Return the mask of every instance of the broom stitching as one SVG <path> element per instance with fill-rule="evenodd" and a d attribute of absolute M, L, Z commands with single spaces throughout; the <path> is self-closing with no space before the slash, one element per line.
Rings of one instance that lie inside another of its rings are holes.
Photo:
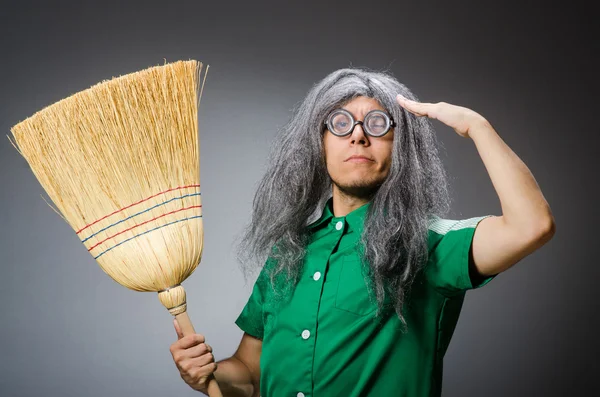
<path fill-rule="evenodd" d="M 130 205 L 115 211 L 114 212 L 103 217 L 87 225 L 75 233 L 78 234 L 87 228 L 101 221 L 102 220 L 107 218 L 119 212 L 141 203 L 159 195 L 162 194 L 166 193 L 170 191 L 177 190 L 185 188 L 194 187 L 200 187 L 199 183 L 194 185 L 190 185 L 173 188 L 167 190 L 156 194 L 149 197 L 145 199 L 143 199 Z"/>
<path fill-rule="evenodd" d="M 93 246 L 88 249 L 88 251 L 91 251 L 92 249 L 108 240 L 128 231 L 152 221 L 165 216 L 168 215 L 185 210 L 196 208 L 200 208 L 203 206 L 201 205 L 194 205 L 196 206 L 192 206 L 175 210 L 161 215 L 143 222 L 141 224 L 137 224 L 127 229 L 121 231 L 99 242 Z"/>
<path fill-rule="evenodd" d="M 177 220 L 157 227 L 144 232 L 130 238 L 121 242 L 110 248 L 104 251 L 97 256 L 93 258 L 96 259 L 105 253 L 115 248 L 124 243 L 142 235 L 158 229 L 172 224 L 191 219 L 197 218 L 201 218 L 203 216 L 201 215 L 197 216 L 194 216 Z"/>
<path fill-rule="evenodd" d="M 105 227 L 102 229 L 94 233 L 83 240 L 82 239 L 82 243 L 86 243 L 85 242 L 99 233 L 108 229 L 111 227 L 123 222 L 136 216 L 149 211 L 159 206 L 164 205 L 174 200 L 178 199 L 182 199 L 186 197 L 193 196 L 198 196 L 202 194 L 199 192 L 197 193 L 189 194 L 178 197 L 175 197 L 162 203 L 160 203 L 143 211 L 139 212 Z"/>

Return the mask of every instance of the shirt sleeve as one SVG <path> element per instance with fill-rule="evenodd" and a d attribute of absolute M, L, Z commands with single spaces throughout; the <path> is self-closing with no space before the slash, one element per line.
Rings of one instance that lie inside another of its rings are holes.
<path fill-rule="evenodd" d="M 479 288 L 490 282 L 496 275 L 471 280 L 469 269 L 470 251 L 475 230 L 480 221 L 493 215 L 479 216 L 462 220 L 455 220 L 445 219 L 435 216 L 430 221 L 428 226 L 429 232 L 429 259 L 425 270 L 428 280 L 439 293 L 447 297 L 452 297 L 471 289 Z"/>
<path fill-rule="evenodd" d="M 265 295 L 268 281 L 265 265 L 261 271 L 255 283 L 251 294 L 245 306 L 235 322 L 241 330 L 259 339 L 263 339 L 264 329 L 264 311 Z"/>

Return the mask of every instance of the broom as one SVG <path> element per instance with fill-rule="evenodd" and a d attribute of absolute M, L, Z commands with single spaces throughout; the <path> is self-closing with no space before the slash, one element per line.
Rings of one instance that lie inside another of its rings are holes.
<path fill-rule="evenodd" d="M 132 290 L 157 292 L 160 301 L 178 321 L 185 336 L 195 332 L 187 313 L 186 294 L 181 283 L 189 277 L 200 263 L 203 247 L 203 230 L 200 188 L 198 110 L 208 66 L 202 80 L 203 64 L 191 59 L 158 66 L 104 81 L 52 104 L 17 124 L 11 130 L 15 142 L 10 141 L 27 162 L 38 180 L 58 209 L 57 213 L 69 224 L 105 273 L 118 283 Z M 217 381 L 211 376 L 208 387 L 210 397 L 221 397 Z"/>

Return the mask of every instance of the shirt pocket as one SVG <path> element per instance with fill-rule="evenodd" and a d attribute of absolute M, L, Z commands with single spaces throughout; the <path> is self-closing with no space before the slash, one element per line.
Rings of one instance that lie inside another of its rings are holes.
<path fill-rule="evenodd" d="M 342 258 L 342 264 L 338 282 L 335 303 L 335 308 L 360 316 L 364 316 L 373 313 L 377 308 L 377 304 L 375 298 L 371 296 L 365 279 L 364 279 L 362 266 L 359 258 L 353 255 L 349 255 Z"/>

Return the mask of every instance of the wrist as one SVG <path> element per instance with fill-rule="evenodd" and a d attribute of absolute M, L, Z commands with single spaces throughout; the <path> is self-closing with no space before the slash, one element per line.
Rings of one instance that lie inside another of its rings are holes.
<path fill-rule="evenodd" d="M 487 135 L 494 131 L 494 130 L 490 123 L 484 118 L 480 118 L 470 124 L 468 131 L 468 135 L 471 139 L 475 140 L 483 135 Z"/>

